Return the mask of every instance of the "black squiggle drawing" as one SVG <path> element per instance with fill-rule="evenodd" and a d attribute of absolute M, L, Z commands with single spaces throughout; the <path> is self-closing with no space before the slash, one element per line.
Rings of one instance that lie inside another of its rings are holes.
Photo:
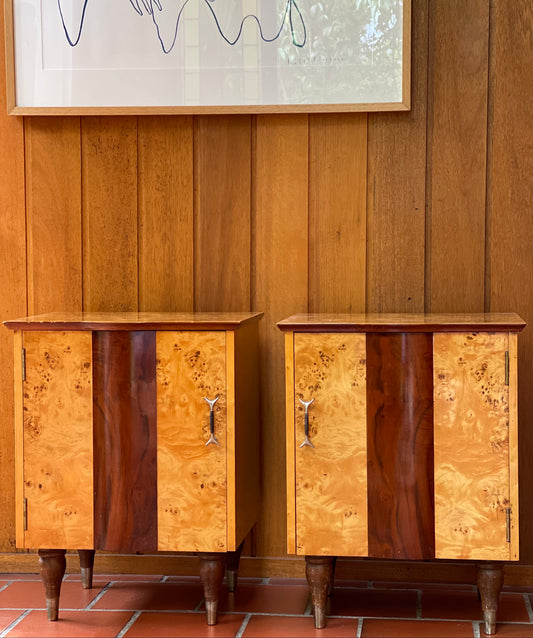
<path fill-rule="evenodd" d="M 279 38 L 288 17 L 290 33 L 293 45 L 300 48 L 304 47 L 307 37 L 305 25 L 302 14 L 295 0 L 287 0 L 278 31 L 271 37 L 265 37 L 259 17 L 254 14 L 248 14 L 242 20 L 236 36 L 233 40 L 225 34 L 220 24 L 214 8 L 215 0 L 198 0 L 207 6 L 213 18 L 219 33 L 226 43 L 232 46 L 238 42 L 241 36 L 244 25 L 247 20 L 252 20 L 256 22 L 261 39 L 265 42 L 272 42 Z M 185 0 L 178 14 L 172 40 L 170 46 L 165 46 L 157 19 L 158 15 L 156 11 L 160 13 L 163 9 L 160 0 L 129 0 L 132 7 L 139 16 L 147 15 L 151 16 L 156 32 L 157 37 L 165 54 L 170 53 L 175 45 L 181 16 L 186 6 L 192 0 Z M 89 0 L 84 0 L 78 32 L 73 38 L 66 25 L 61 4 L 61 0 L 57 0 L 60 17 L 67 41 L 71 47 L 75 47 L 79 42 L 82 34 L 86 12 Z M 303 32 L 299 41 L 296 35 L 295 20 L 299 21 Z"/>

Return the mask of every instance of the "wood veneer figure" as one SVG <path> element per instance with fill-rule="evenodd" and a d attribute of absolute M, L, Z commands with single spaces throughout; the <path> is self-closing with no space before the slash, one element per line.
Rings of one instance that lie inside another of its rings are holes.
<path fill-rule="evenodd" d="M 486 634 L 494 634 L 504 561 L 518 561 L 517 334 L 526 324 L 515 314 L 447 315 L 310 315 L 292 315 L 278 324 L 286 339 L 286 356 L 288 553 L 305 556 L 317 629 L 325 625 L 327 594 L 333 582 L 332 562 L 336 556 L 410 560 L 470 560 L 478 563 L 478 582 Z"/>

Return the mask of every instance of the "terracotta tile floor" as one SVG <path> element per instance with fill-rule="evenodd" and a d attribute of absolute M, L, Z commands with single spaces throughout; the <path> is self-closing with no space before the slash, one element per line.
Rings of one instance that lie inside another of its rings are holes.
<path fill-rule="evenodd" d="M 348 581 L 337 580 L 329 611 L 327 627 L 322 630 L 314 630 L 307 585 L 304 580 L 275 578 L 267 579 L 240 578 L 237 593 L 229 594 L 224 584 L 219 607 L 219 623 L 213 628 L 205 624 L 202 590 L 197 577 L 184 577 L 95 575 L 93 590 L 83 590 L 78 575 L 67 575 L 62 586 L 60 620 L 54 623 L 46 621 L 44 591 L 38 575 L 0 574 L 0 636 L 68 637 L 84 636 L 129 638 L 140 637 L 235 637 L 250 638 L 319 636 L 323 638 L 340 637 L 463 637 L 480 638 L 484 636 L 480 619 L 480 608 L 474 586 L 458 585 Z M 501 595 L 496 637 L 533 637 L 533 588 L 505 588 Z"/>

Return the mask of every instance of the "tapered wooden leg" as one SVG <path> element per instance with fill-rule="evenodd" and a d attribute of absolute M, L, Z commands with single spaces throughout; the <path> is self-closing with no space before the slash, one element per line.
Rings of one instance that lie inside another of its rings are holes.
<path fill-rule="evenodd" d="M 80 563 L 81 579 L 82 585 L 84 589 L 91 589 L 93 581 L 93 574 L 95 551 L 93 550 L 78 550 L 78 552 Z"/>
<path fill-rule="evenodd" d="M 320 629 L 325 627 L 326 621 L 326 605 L 331 583 L 333 572 L 333 557 L 321 556 L 306 556 L 306 574 L 311 593 L 315 623 L 315 628 Z"/>
<path fill-rule="evenodd" d="M 66 560 L 65 558 L 66 550 L 52 550 L 40 549 L 38 552 L 41 577 L 45 588 L 47 615 L 48 620 L 54 621 L 58 620 L 59 600 L 62 580 L 65 573 L 66 565 Z"/>
<path fill-rule="evenodd" d="M 236 551 L 231 551 L 226 553 L 226 577 L 228 589 L 231 592 L 235 592 L 237 585 L 239 564 L 244 544 L 244 540 L 239 546 Z"/>
<path fill-rule="evenodd" d="M 500 592 L 503 582 L 503 563 L 480 563 L 477 567 L 477 584 L 481 599 L 485 634 L 491 635 L 495 633 L 498 602 Z"/>
<path fill-rule="evenodd" d="M 206 609 L 207 625 L 215 625 L 217 622 L 217 612 L 220 589 L 224 575 L 226 557 L 226 553 L 199 553 L 200 565 L 199 575 L 204 589 L 204 594 Z"/>

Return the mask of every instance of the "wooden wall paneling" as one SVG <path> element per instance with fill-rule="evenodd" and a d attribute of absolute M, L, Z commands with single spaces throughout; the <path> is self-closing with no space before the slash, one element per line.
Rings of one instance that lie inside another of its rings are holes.
<path fill-rule="evenodd" d="M 533 322 L 533 288 L 530 283 L 533 270 L 533 150 L 533 69 L 531 62 L 533 51 L 533 5 L 527 0 L 518 0 L 512 3 L 499 0 L 493 4 L 491 15 L 491 93 L 493 108 L 491 115 L 492 144 L 489 156 L 490 178 L 488 191 L 491 216 L 488 263 L 490 268 L 489 291 L 490 310 L 494 312 L 505 310 L 517 311 L 528 323 Z M 530 389 L 533 378 L 533 330 L 530 324 L 518 337 L 519 470 L 521 486 L 520 496 L 521 562 L 533 563 L 533 543 L 530 536 L 533 523 L 533 502 L 528 487 L 532 480 L 533 456 L 533 394 Z"/>
<path fill-rule="evenodd" d="M 428 47 L 428 0 L 413 0 L 412 11 L 411 111 L 404 113 L 369 113 L 368 118 L 368 164 L 367 185 L 368 189 L 367 238 L 367 295 L 366 308 L 368 312 L 424 312 L 426 185 L 426 146 Z"/>
<path fill-rule="evenodd" d="M 27 315 L 26 271 L 24 169 L 24 118 L 7 116 L 4 35 L 4 0 L 0 4 L 0 173 L 1 177 L 0 198 L 0 321 Z M 12 551 L 15 546 L 15 505 L 14 460 L 15 456 L 14 441 L 13 356 L 13 335 L 6 328 L 0 327 L 0 363 L 3 372 L 0 390 L 0 552 Z"/>
<path fill-rule="evenodd" d="M 83 227 L 83 310 L 100 311 L 134 311 L 138 309 L 138 238 L 137 215 L 137 117 L 82 117 L 82 185 Z"/>
<path fill-rule="evenodd" d="M 28 281 L 28 314 L 56 311 L 78 311 L 82 309 L 82 237 L 81 214 L 81 162 L 80 119 L 76 117 L 35 117 L 26 119 L 25 136 Z"/>
<path fill-rule="evenodd" d="M 193 116 L 139 116 L 138 125 L 139 170 L 138 175 L 139 203 L 139 309 L 146 311 L 193 311 L 193 305 L 193 149 Z"/>
<path fill-rule="evenodd" d="M 480 312 L 484 311 L 486 166 L 489 19 L 489 0 L 472 0 L 467 3 L 460 0 L 430 3 L 429 101 L 430 105 L 428 132 L 429 154 L 428 195 L 430 208 L 426 310 L 436 312 Z"/>
<path fill-rule="evenodd" d="M 366 174 L 367 152 L 367 114 L 317 114 L 309 116 L 309 312 L 365 312 L 366 258 Z"/>
<path fill-rule="evenodd" d="M 251 116 L 215 115 L 197 117 L 195 148 L 195 248 L 194 259 L 195 287 L 195 311 L 245 311 L 250 309 L 251 250 Z"/>
<path fill-rule="evenodd" d="M 308 115 L 262 115 L 257 116 L 254 145 L 253 188 L 253 259 L 252 308 L 265 313 L 260 325 L 261 417 L 262 491 L 260 521 L 258 526 L 257 553 L 263 556 L 284 556 L 286 552 L 285 422 L 284 383 L 284 342 L 282 333 L 276 328 L 276 322 L 295 312 L 305 312 L 308 308 Z"/>

